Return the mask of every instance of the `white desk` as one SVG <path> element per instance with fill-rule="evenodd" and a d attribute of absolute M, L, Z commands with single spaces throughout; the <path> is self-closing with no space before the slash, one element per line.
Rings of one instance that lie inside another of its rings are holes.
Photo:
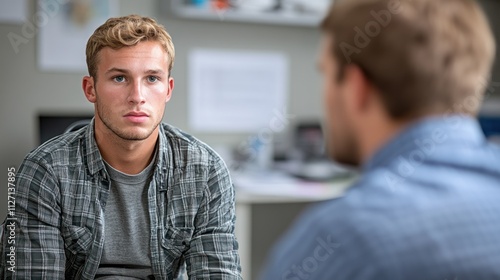
<path fill-rule="evenodd" d="M 327 183 L 313 183 L 291 178 L 283 178 L 274 174 L 257 174 L 234 174 L 232 175 L 236 191 L 236 234 L 239 244 L 239 252 L 241 260 L 242 274 L 244 280 L 256 279 L 255 270 L 252 263 L 252 231 L 259 230 L 267 230 L 264 228 L 253 228 L 252 221 L 252 207 L 261 204 L 308 203 L 327 200 L 341 196 L 347 188 L 351 185 L 355 178 L 347 178 L 335 180 Z"/>

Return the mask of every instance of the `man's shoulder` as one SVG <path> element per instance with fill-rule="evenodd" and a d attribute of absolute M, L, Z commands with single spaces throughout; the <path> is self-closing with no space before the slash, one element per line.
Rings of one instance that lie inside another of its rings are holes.
<path fill-rule="evenodd" d="M 186 157 L 197 162 L 200 161 L 206 162 L 219 161 L 220 157 L 210 146 L 194 136 L 186 132 L 181 129 L 169 124 L 162 123 L 162 129 L 163 133 L 167 140 L 168 144 L 172 150 L 173 153 L 177 153 L 177 156 Z"/>
<path fill-rule="evenodd" d="M 70 159 L 73 155 L 79 153 L 83 147 L 82 146 L 84 142 L 86 133 L 86 127 L 79 130 L 72 132 L 61 134 L 50 139 L 43 143 L 33 150 L 27 154 L 25 159 L 28 160 L 37 162 L 41 161 L 45 161 L 49 163 L 52 163 L 60 161 L 64 158 Z"/>
<path fill-rule="evenodd" d="M 179 142 L 184 142 L 187 144 L 197 144 L 201 141 L 192 135 L 186 132 L 181 129 L 170 124 L 164 123 L 161 124 L 165 136 L 172 140 L 181 141 Z"/>
<path fill-rule="evenodd" d="M 441 180 L 434 180 L 424 173 L 415 172 L 420 179 L 402 177 L 393 184 L 386 170 L 382 168 L 363 174 L 360 178 L 346 193 L 343 197 L 325 202 L 311 209 L 305 218 L 310 224 L 308 228 L 320 228 L 344 236 L 349 235 L 349 239 L 372 246 L 378 243 L 392 242 L 396 251 L 398 247 L 405 247 L 413 245 L 404 243 L 409 239 L 417 240 L 422 244 L 432 243 L 431 239 L 423 233 L 422 222 L 426 223 L 427 230 L 434 230 L 442 236 L 453 236 L 453 231 L 446 227 L 450 222 L 454 224 L 455 228 L 465 231 L 467 226 L 479 220 L 489 221 L 482 224 L 477 224 L 476 231 L 488 234 L 491 223 L 495 223 L 499 220 L 495 215 L 491 215 L 492 209 L 499 209 L 497 199 L 500 194 L 499 184 L 494 184 L 494 178 L 500 179 L 500 173 L 477 176 L 459 176 L 457 180 L 449 175 L 458 174 L 458 171 L 437 173 L 438 177 L 443 176 L 447 178 L 450 183 L 446 184 Z M 378 253 L 388 254 L 389 249 L 385 248 Z M 431 166 L 426 169 L 436 168 Z"/>
<path fill-rule="evenodd" d="M 338 236 L 344 233 L 353 234 L 353 231 L 360 230 L 359 226 L 366 226 L 370 227 L 371 223 L 378 224 L 376 215 L 365 210 L 370 207 L 363 202 L 367 202 L 367 198 L 363 190 L 357 190 L 363 187 L 356 184 L 349 188 L 352 188 L 345 195 L 337 198 L 321 202 L 309 208 L 303 212 L 297 224 L 306 225 L 307 231 L 329 232 Z"/>

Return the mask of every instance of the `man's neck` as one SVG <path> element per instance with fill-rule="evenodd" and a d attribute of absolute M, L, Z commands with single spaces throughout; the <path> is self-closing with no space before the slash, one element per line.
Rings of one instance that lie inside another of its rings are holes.
<path fill-rule="evenodd" d="M 407 120 L 401 121 L 381 122 L 375 125 L 368 125 L 361 131 L 364 135 L 360 137 L 361 141 L 361 156 L 362 162 L 366 162 L 370 158 L 380 149 L 392 139 L 400 133 L 404 128 L 408 126 L 411 122 Z"/>
<path fill-rule="evenodd" d="M 144 140 L 136 141 L 124 140 L 115 135 L 103 135 L 103 133 L 96 130 L 95 136 L 98 147 L 103 158 L 110 166 L 126 174 L 137 174 L 146 168 L 155 155 L 156 143 L 158 140 L 158 127 L 151 135 L 151 136 Z"/>

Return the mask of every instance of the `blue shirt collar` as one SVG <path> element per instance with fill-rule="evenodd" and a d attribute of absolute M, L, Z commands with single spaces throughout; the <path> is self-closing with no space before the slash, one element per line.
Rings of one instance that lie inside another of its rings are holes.
<path fill-rule="evenodd" d="M 485 137 L 477 120 L 469 116 L 463 115 L 446 115 L 448 116 L 427 117 L 419 120 L 409 125 L 405 128 L 396 136 L 383 145 L 372 157 L 363 164 L 362 169 L 365 172 L 386 164 L 394 158 L 408 151 L 420 148 L 425 145 L 436 144 L 448 144 L 455 143 L 476 144 L 478 145 L 486 141 Z"/>

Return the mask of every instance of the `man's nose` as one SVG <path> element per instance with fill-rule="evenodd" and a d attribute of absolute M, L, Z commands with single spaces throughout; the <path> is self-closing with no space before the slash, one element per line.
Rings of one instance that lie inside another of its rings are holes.
<path fill-rule="evenodd" d="M 131 85 L 129 94 L 128 95 L 128 100 L 130 103 L 137 104 L 141 104 L 145 102 L 144 93 L 144 89 L 142 83 L 139 81 L 134 81 Z"/>

